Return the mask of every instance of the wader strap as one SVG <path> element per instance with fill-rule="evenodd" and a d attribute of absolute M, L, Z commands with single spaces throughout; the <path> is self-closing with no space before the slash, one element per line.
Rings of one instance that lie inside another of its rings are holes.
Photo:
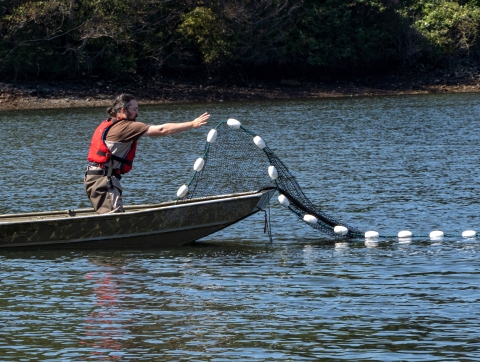
<path fill-rule="evenodd" d="M 113 166 L 113 160 L 111 157 L 109 160 L 107 172 L 107 187 L 110 188 L 112 187 L 111 176 L 112 176 Z"/>
<path fill-rule="evenodd" d="M 112 174 L 113 170 L 113 162 L 112 158 L 110 158 L 107 168 L 107 177 L 110 178 Z"/>
<path fill-rule="evenodd" d="M 112 159 L 123 164 L 128 164 L 126 165 L 132 166 L 132 161 L 127 160 L 120 157 L 116 156 L 112 154 L 110 158 L 111 159 Z"/>

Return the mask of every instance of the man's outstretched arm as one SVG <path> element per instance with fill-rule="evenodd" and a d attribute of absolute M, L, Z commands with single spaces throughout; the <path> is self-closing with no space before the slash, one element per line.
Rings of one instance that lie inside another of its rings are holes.
<path fill-rule="evenodd" d="M 179 123 L 168 123 L 161 125 L 154 125 L 150 126 L 148 130 L 142 136 L 165 136 L 174 134 L 200 127 L 206 124 L 208 119 L 209 119 L 210 115 L 206 112 L 192 121 Z"/>

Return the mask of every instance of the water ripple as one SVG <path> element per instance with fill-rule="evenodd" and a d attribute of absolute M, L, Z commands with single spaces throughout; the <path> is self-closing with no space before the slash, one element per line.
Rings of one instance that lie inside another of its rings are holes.
<path fill-rule="evenodd" d="M 367 361 L 467 361 L 480 359 L 479 304 L 480 267 L 480 241 L 453 236 L 432 242 L 425 236 L 401 243 L 394 237 L 371 241 L 360 240 L 336 242 L 301 224 L 288 211 L 272 203 L 273 245 L 263 231 L 263 215 L 254 216 L 192 246 L 177 249 L 97 251 L 3 251 L 0 255 L 0 355 L 2 361 L 44 360 L 49 361 L 121 360 L 142 361 L 227 361 L 231 360 L 274 361 L 362 360 Z M 407 227 L 420 235 L 436 228 L 459 235 L 463 229 L 479 227 L 477 213 L 478 177 L 475 172 L 478 159 L 477 94 L 306 101 L 208 104 L 208 109 L 218 120 L 235 117 L 264 138 L 290 169 L 309 196 L 328 213 L 355 226 L 392 235 Z M 99 120 L 100 109 L 1 112 L 0 127 L 5 139 L 15 140 L 4 151 L 4 172 L 0 174 L 0 213 L 88 207 L 81 180 L 91 131 Z M 181 184 L 188 180 L 194 160 L 203 152 L 203 129 L 175 137 L 141 141 L 137 169 L 125 178 L 127 203 L 144 203 L 169 200 Z M 143 107 L 141 118 L 176 122 L 203 112 L 207 104 L 178 106 Z M 68 119 L 68 127 L 54 125 Z"/>

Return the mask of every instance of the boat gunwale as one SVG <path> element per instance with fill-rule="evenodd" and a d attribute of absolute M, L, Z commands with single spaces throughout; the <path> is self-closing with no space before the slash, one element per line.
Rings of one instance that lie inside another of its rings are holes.
<path fill-rule="evenodd" d="M 125 207 L 128 212 L 122 213 L 92 214 L 95 212 L 93 208 L 89 208 L 72 210 L 62 210 L 31 213 L 9 214 L 0 214 L 0 226 L 23 223 L 42 223 L 56 221 L 73 220 L 97 218 L 101 217 L 106 218 L 118 217 L 123 218 L 132 215 L 138 215 L 144 213 L 150 213 L 159 209 L 166 210 L 173 208 L 181 208 L 191 206 L 194 204 L 198 205 L 207 204 L 220 200 L 226 200 L 242 199 L 276 189 L 272 187 L 254 191 L 221 195 L 217 195 L 208 197 L 191 199 L 182 201 L 169 201 L 164 203 L 156 204 L 129 205 Z M 2 221 L 2 219 L 19 219 L 15 221 Z M 34 217 L 45 217 L 40 219 L 30 219 Z M 66 215 L 63 217 L 54 217 L 58 215 Z M 74 215 L 68 213 L 73 211 Z M 77 215 L 80 213 L 85 215 Z"/>

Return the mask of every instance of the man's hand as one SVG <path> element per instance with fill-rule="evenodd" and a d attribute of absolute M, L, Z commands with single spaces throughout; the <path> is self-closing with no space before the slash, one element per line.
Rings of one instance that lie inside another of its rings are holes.
<path fill-rule="evenodd" d="M 210 116 L 211 115 L 206 112 L 205 113 L 198 117 L 192 121 L 192 127 L 194 128 L 198 128 L 208 123 L 207 122 Z"/>

